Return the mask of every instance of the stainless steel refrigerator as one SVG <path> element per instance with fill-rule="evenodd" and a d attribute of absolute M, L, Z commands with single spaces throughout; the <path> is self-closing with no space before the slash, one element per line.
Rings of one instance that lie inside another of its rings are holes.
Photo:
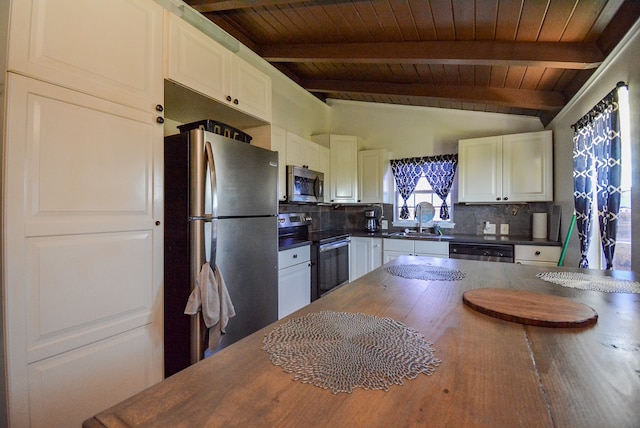
<path fill-rule="evenodd" d="M 207 261 L 218 268 L 225 282 L 236 313 L 229 321 L 218 349 L 225 347 L 277 320 L 278 299 L 277 188 L 278 159 L 276 153 L 212 133 L 198 129 L 165 137 L 164 150 L 165 181 L 164 220 L 164 334 L 165 376 L 169 376 L 203 358 L 206 347 L 206 328 L 200 316 L 184 315 L 185 306 L 201 267 Z"/>

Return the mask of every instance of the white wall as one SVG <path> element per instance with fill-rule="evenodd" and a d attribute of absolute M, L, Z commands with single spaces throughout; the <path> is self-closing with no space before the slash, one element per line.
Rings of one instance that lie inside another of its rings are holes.
<path fill-rule="evenodd" d="M 613 89 L 618 81 L 625 81 L 629 86 L 629 100 L 631 116 L 632 165 L 640 165 L 640 92 L 640 24 L 639 20 L 608 58 L 600 69 L 546 128 L 554 130 L 554 186 L 555 202 L 563 207 L 561 235 L 564 242 L 574 208 L 573 201 L 573 145 L 572 141 L 573 131 L 571 126 Z M 640 224 L 640 169 L 636 167 L 633 171 L 632 208 L 633 218 L 632 225 L 632 270 L 640 272 L 640 227 L 633 227 Z M 565 266 L 577 267 L 579 259 L 579 241 L 576 228 L 570 239 L 570 244 L 565 257 Z"/>
<path fill-rule="evenodd" d="M 393 158 L 399 158 L 450 153 L 457 153 L 457 141 L 460 139 L 543 130 L 543 125 L 537 117 L 520 116 L 435 108 L 334 100 L 329 100 L 331 111 L 327 132 L 359 136 L 365 139 L 365 149 L 386 148 L 391 152 Z"/>
<path fill-rule="evenodd" d="M 0 75 L 0 177 L 4 177 L 4 129 L 6 85 L 6 59 L 7 51 L 6 51 L 8 32 L 9 0 L 0 0 L 0 69 L 2 72 Z M 8 426 L 7 407 L 6 384 L 5 371 L 4 326 L 4 288 L 3 283 L 4 273 L 3 260 L 4 262 L 3 244 L 0 248 L 0 371 L 0 426 Z M 4 229 L 0 226 L 0 242 L 4 243 Z M 0 224 L 4 225 L 3 214 L 3 208 L 0 212 Z M 3 195 L 0 193 L 0 207 L 4 207 Z M 1 185 L 3 179 L 0 179 Z"/>

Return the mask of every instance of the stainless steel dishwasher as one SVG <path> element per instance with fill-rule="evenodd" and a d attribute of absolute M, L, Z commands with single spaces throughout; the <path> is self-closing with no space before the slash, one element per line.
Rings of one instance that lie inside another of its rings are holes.
<path fill-rule="evenodd" d="M 514 263 L 514 246 L 510 244 L 476 243 L 452 243 L 449 244 L 449 257 L 453 259 L 459 259 Z"/>

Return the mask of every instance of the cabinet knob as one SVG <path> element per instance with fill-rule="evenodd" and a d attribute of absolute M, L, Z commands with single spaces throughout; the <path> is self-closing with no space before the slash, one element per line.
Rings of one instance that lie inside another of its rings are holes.
<path fill-rule="evenodd" d="M 293 259 L 297 259 L 298 255 L 297 254 L 293 254 Z"/>
<path fill-rule="evenodd" d="M 499 197 L 497 197 L 496 200 L 499 201 L 502 199 Z"/>
<path fill-rule="evenodd" d="M 156 221 L 155 224 L 157 226 L 158 226 L 162 223 L 160 221 Z"/>
<path fill-rule="evenodd" d="M 234 105 L 238 105 L 239 103 L 238 99 L 234 99 L 233 102 Z"/>
<path fill-rule="evenodd" d="M 161 112 L 164 110 L 163 106 L 159 104 L 157 104 L 156 107 L 156 111 Z"/>
<path fill-rule="evenodd" d="M 505 201 L 509 199 L 508 197 L 505 197 L 503 198 Z"/>
<path fill-rule="evenodd" d="M 230 102 L 232 101 L 232 98 L 229 94 L 226 98 L 227 101 Z"/>
<path fill-rule="evenodd" d="M 164 122 L 164 118 L 162 117 L 157 117 L 156 122 L 160 124 L 163 124 Z"/>
<path fill-rule="evenodd" d="M 538 256 L 542 253 L 539 251 L 535 251 L 535 255 Z"/>

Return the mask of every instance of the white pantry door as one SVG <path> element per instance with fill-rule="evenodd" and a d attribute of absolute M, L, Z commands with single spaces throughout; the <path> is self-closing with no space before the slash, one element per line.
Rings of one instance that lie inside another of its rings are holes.
<path fill-rule="evenodd" d="M 162 379 L 163 354 L 162 315 L 162 232 L 162 205 L 162 127 L 152 112 L 146 112 L 9 72 L 4 189 L 5 193 L 5 302 L 9 415 L 11 425 L 17 427 L 80 426 L 83 420 Z"/>

